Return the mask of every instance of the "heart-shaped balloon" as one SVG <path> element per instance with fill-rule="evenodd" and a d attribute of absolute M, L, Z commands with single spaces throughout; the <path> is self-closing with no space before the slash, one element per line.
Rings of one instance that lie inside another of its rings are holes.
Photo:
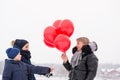
<path fill-rule="evenodd" d="M 56 38 L 54 44 L 55 42 L 55 47 L 59 50 L 63 52 L 66 52 L 69 48 L 71 44 L 71 42 L 68 36 L 67 36 L 63 34 L 59 34 Z"/>
<path fill-rule="evenodd" d="M 54 44 L 49 42 L 45 39 L 44 38 L 44 43 L 49 47 L 54 48 L 56 46 Z"/>
<path fill-rule="evenodd" d="M 57 35 L 56 30 L 56 28 L 52 26 L 50 26 L 46 27 L 46 29 L 44 31 L 44 39 L 48 42 L 52 44 L 54 44 L 54 41 Z"/>
<path fill-rule="evenodd" d="M 74 26 L 72 22 L 72 21 L 69 20 L 69 19 L 65 19 L 60 23 L 59 27 L 60 26 L 57 30 L 57 33 L 60 34 L 64 34 L 68 36 L 69 37 L 73 34 L 74 30 Z"/>
<path fill-rule="evenodd" d="M 59 28 L 60 26 L 60 22 L 61 24 L 62 20 L 56 20 L 53 24 L 54 27 Z"/>

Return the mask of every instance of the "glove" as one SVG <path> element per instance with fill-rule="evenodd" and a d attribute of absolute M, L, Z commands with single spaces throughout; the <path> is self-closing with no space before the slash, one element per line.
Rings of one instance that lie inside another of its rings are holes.
<path fill-rule="evenodd" d="M 92 53 L 92 51 L 89 45 L 85 45 L 81 48 L 82 52 L 85 52 L 83 53 L 88 54 Z"/>
<path fill-rule="evenodd" d="M 72 52 L 73 54 L 77 51 L 77 47 L 76 46 L 72 48 Z"/>

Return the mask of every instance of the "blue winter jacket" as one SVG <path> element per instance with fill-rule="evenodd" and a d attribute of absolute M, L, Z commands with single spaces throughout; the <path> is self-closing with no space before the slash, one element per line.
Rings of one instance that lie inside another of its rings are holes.
<path fill-rule="evenodd" d="M 31 62 L 30 58 L 31 60 L 31 55 L 30 51 L 22 50 L 20 52 L 22 56 L 21 61 L 27 64 L 32 65 Z M 29 71 L 28 76 L 28 80 L 36 80 L 34 74 Z"/>
<path fill-rule="evenodd" d="M 11 60 L 6 59 L 5 61 L 4 72 L 3 70 L 2 80 L 28 80 L 28 75 L 29 71 L 36 74 L 45 75 L 48 73 L 50 73 L 50 68 L 48 67 L 36 66 L 27 64 L 21 61 L 17 61 Z"/>

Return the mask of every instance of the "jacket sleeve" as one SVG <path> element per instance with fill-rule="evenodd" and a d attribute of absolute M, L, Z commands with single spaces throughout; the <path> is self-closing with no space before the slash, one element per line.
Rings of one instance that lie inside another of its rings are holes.
<path fill-rule="evenodd" d="M 66 69 L 66 70 L 70 71 L 72 67 L 70 63 L 69 62 L 68 60 L 65 64 L 64 62 L 63 65 Z"/>
<path fill-rule="evenodd" d="M 11 80 L 12 78 L 12 71 L 10 66 L 6 66 L 5 64 L 2 77 L 2 80 Z"/>
<path fill-rule="evenodd" d="M 28 65 L 27 63 L 28 69 L 31 73 L 43 75 L 47 75 L 45 74 L 50 73 L 50 68 L 48 67 L 38 66 L 32 65 Z"/>
<path fill-rule="evenodd" d="M 94 79 L 96 75 L 98 64 L 98 60 L 96 56 L 95 55 L 91 56 L 89 54 L 87 62 L 88 71 L 88 74 L 85 80 L 94 80 Z"/>

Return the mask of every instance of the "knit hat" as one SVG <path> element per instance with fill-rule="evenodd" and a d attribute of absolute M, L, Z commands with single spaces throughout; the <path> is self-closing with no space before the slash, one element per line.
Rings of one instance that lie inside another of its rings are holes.
<path fill-rule="evenodd" d="M 91 49 L 93 52 L 96 51 L 97 51 L 98 47 L 96 43 L 97 42 L 92 41 L 94 42 L 90 42 L 89 45 Z"/>
<path fill-rule="evenodd" d="M 14 43 L 13 47 L 16 48 L 22 49 L 24 46 L 24 45 L 28 43 L 28 41 L 23 39 L 16 39 Z"/>
<path fill-rule="evenodd" d="M 15 48 L 8 48 L 6 51 L 6 53 L 8 57 L 8 58 L 13 59 L 17 56 L 20 51 L 19 49 Z"/>

